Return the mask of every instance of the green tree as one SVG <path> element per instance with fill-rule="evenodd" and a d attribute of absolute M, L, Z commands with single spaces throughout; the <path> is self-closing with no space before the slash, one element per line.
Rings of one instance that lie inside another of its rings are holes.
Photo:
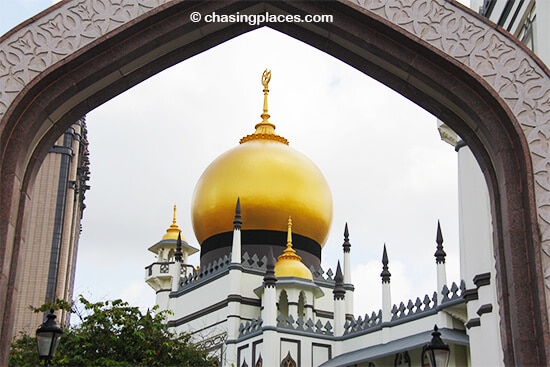
<path fill-rule="evenodd" d="M 167 311 L 159 311 L 157 306 L 143 314 L 137 307 L 130 306 L 126 301 L 118 300 L 92 303 L 81 296 L 79 300 L 84 309 L 83 315 L 79 314 L 81 320 L 80 324 L 65 330 L 52 362 L 53 366 L 163 366 L 174 365 L 186 367 L 203 366 L 216 366 L 215 361 L 207 356 L 207 351 L 189 343 L 189 335 L 175 333 L 169 330 L 166 324 Z M 13 340 L 10 358 L 10 366 L 36 366 L 38 362 L 35 337 L 24 335 Z M 39 312 L 49 309 L 52 305 L 45 305 L 35 310 Z M 74 307 L 66 303 L 60 306 L 64 309 L 70 308 L 75 313 Z"/>

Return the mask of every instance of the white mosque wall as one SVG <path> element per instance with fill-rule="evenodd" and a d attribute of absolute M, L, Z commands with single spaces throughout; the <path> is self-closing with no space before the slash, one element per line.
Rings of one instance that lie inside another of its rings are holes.
<path fill-rule="evenodd" d="M 456 319 L 465 312 L 456 309 L 465 307 L 460 295 L 460 290 L 449 293 L 447 302 L 452 302 L 453 307 L 446 307 L 440 293 L 437 303 L 410 312 L 414 316 L 409 318 L 392 313 L 391 322 L 380 327 L 339 338 L 332 335 L 335 328 L 333 316 L 335 302 L 333 295 L 334 281 L 330 278 L 316 279 L 316 284 L 302 279 L 287 278 L 279 279 L 276 284 L 277 301 L 284 288 L 291 303 L 296 303 L 301 294 L 310 312 L 305 314 L 304 322 L 311 316 L 313 322 L 321 321 L 323 328 L 312 327 L 316 332 L 299 330 L 298 322 L 290 327 L 277 326 L 274 331 L 250 328 L 246 333 L 228 328 L 236 323 L 227 322 L 235 304 L 230 308 L 228 300 L 238 300 L 238 325 L 245 326 L 260 322 L 262 308 L 267 306 L 261 304 L 265 269 L 232 264 L 228 260 L 214 271 L 190 278 L 181 277 L 179 292 L 157 292 L 159 305 L 166 302 L 173 313 L 169 321 L 176 331 L 190 333 L 194 342 L 202 343 L 216 339 L 215 351 L 224 361 L 223 366 L 241 366 L 245 359 L 249 366 L 254 365 L 261 354 L 265 365 L 270 365 L 265 358 L 271 356 L 277 364 L 290 352 L 292 357 L 299 360 L 299 366 L 318 366 L 332 357 L 362 349 L 368 346 L 379 345 L 432 329 L 435 324 L 442 328 L 463 329 L 466 318 Z M 467 348 L 453 345 L 458 355 L 453 357 L 456 361 L 449 366 L 466 365 L 460 361 L 468 360 Z M 393 363 L 394 354 L 390 357 L 378 358 L 376 363 Z M 297 307 L 288 307 L 294 319 L 298 320 Z M 420 350 L 409 350 L 417 358 Z M 380 323 L 378 312 L 375 321 Z M 233 340 L 229 341 L 228 335 L 233 335 Z M 330 329 L 324 329 L 328 322 Z M 267 342 L 271 348 L 265 349 Z"/>
<path fill-rule="evenodd" d="M 290 353 L 291 357 L 301 366 L 318 366 L 330 359 L 334 354 L 334 342 L 330 340 L 325 340 L 318 338 L 295 334 L 286 334 L 278 332 L 277 345 L 265 345 L 262 335 L 240 342 L 237 348 L 237 365 L 241 366 L 245 360 L 248 366 L 254 366 L 261 355 L 265 366 L 271 365 L 266 359 L 267 352 L 266 348 L 275 348 L 279 351 L 276 357 L 277 362 L 281 361 Z"/>
<path fill-rule="evenodd" d="M 465 298 L 467 307 L 466 324 L 471 346 L 470 353 L 471 363 L 475 366 L 497 366 L 503 364 L 503 355 L 500 331 L 500 324 L 498 300 L 496 290 L 496 267 L 494 255 L 493 236 L 490 199 L 487 184 L 477 161 L 468 146 L 462 142 L 461 138 L 445 124 L 438 120 L 438 129 L 443 140 L 453 146 L 457 152 L 458 166 L 459 233 L 460 273 L 461 278 L 465 283 L 467 289 Z"/>
<path fill-rule="evenodd" d="M 491 216 L 487 185 L 477 162 L 469 148 L 465 146 L 458 150 L 458 169 L 459 213 L 460 271 L 461 277 L 466 283 L 467 288 L 475 288 L 474 277 L 478 274 L 486 273 L 490 271 L 494 274 L 495 264 L 493 252 Z"/>
<path fill-rule="evenodd" d="M 499 310 L 496 291 L 496 271 L 493 244 L 493 238 L 490 203 L 487 185 L 477 161 L 468 147 L 463 145 L 458 151 L 459 226 L 460 260 L 461 276 L 466 283 L 467 289 L 477 289 L 477 299 L 472 299 L 467 303 L 469 320 L 479 319 L 479 326 L 473 326 L 467 331 L 470 337 L 472 358 L 473 365 L 503 365 L 503 354 L 500 333 L 500 323 Z M 488 286 L 480 286 L 479 280 L 484 274 L 488 274 Z M 487 310 L 490 305 L 491 311 L 482 314 L 480 310 Z M 486 340 L 494 340 L 488 344 Z"/>

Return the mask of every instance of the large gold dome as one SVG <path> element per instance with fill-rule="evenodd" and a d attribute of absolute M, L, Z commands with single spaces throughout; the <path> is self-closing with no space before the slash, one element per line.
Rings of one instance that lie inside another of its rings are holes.
<path fill-rule="evenodd" d="M 322 246 L 326 241 L 332 217 L 332 200 L 328 184 L 319 169 L 304 155 L 282 143 L 270 140 L 252 140 L 230 150 L 219 157 L 205 170 L 195 189 L 192 207 L 193 228 L 199 243 L 216 234 L 231 231 L 237 198 L 240 198 L 242 209 L 242 230 L 267 230 L 286 231 L 286 219 L 290 215 L 295 219 L 294 233 L 313 239 Z"/>
<path fill-rule="evenodd" d="M 267 83 L 264 83 L 264 106 L 263 121 L 257 124 L 255 132 L 241 139 L 240 145 L 221 155 L 208 166 L 196 185 L 192 205 L 192 218 L 194 231 L 200 245 L 210 237 L 222 233 L 231 232 L 237 198 L 240 198 L 242 210 L 242 231 L 253 230 L 266 230 L 286 232 L 286 221 L 290 214 L 295 220 L 293 232 L 313 240 L 322 247 L 326 242 L 332 218 L 332 198 L 329 187 L 322 173 L 310 159 L 287 145 L 286 139 L 275 134 L 275 126 L 268 121 L 267 104 Z"/>

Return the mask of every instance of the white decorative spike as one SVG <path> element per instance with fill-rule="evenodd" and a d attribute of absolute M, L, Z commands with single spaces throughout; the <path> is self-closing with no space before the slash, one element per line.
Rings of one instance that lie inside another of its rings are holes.
<path fill-rule="evenodd" d="M 241 219 L 241 215 L 240 198 L 238 198 L 236 204 L 234 224 L 233 238 L 231 256 L 231 263 L 237 264 L 241 263 L 241 227 L 242 222 Z"/>

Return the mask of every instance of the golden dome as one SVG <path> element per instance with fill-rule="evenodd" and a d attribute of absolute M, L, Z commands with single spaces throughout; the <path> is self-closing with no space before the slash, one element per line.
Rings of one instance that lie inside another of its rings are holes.
<path fill-rule="evenodd" d="M 233 231 L 232 223 L 236 199 L 240 197 L 242 208 L 242 230 L 268 230 L 286 232 L 284 224 L 289 215 L 301 219 L 294 229 L 294 233 L 312 239 L 322 247 L 326 242 L 332 218 L 332 198 L 329 187 L 322 173 L 312 161 L 304 155 L 289 147 L 286 139 L 275 134 L 275 126 L 268 121 L 269 115 L 267 111 L 267 86 L 270 76 L 264 72 L 262 83 L 264 87 L 264 111 L 254 133 L 241 139 L 240 145 L 226 152 L 213 161 L 204 172 L 195 188 L 192 204 L 192 219 L 194 231 L 201 246 L 205 240 L 217 234 Z"/>
<path fill-rule="evenodd" d="M 291 277 L 303 278 L 304 279 L 313 280 L 312 273 L 302 262 L 300 257 L 293 248 L 292 241 L 292 222 L 289 216 L 288 223 L 287 247 L 279 257 L 274 269 L 276 278 Z"/>
<path fill-rule="evenodd" d="M 172 223 L 162 238 L 162 241 L 167 240 L 172 240 L 177 241 L 178 235 L 178 234 L 182 232 L 176 222 L 176 205 L 174 205 L 173 210 L 173 218 Z M 186 241 L 182 233 L 181 235 L 181 239 L 182 241 Z"/>

